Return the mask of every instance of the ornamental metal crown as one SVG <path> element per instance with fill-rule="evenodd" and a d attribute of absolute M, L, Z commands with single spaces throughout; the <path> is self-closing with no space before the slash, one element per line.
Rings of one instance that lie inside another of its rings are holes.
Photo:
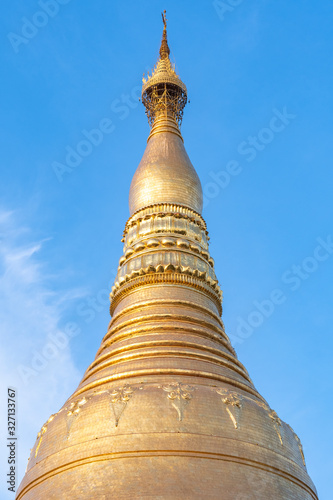
<path fill-rule="evenodd" d="M 182 121 L 184 108 L 187 102 L 187 90 L 185 85 L 176 73 L 175 68 L 169 59 L 170 51 L 167 39 L 167 27 L 166 10 L 162 14 L 162 18 L 164 26 L 162 40 L 160 50 L 160 57 L 153 70 L 151 75 L 147 74 L 147 78 L 143 77 L 142 97 L 142 101 L 146 108 L 146 113 L 150 126 L 154 126 L 153 125 L 157 116 L 166 115 L 171 115 L 180 127 Z"/>

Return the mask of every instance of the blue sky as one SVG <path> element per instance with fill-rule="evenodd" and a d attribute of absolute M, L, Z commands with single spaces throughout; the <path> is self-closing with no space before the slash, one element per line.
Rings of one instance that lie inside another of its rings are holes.
<path fill-rule="evenodd" d="M 59 409 L 76 386 L 98 348 L 109 321 L 107 296 L 122 251 L 121 236 L 128 214 L 128 194 L 130 181 L 143 153 L 149 129 L 143 108 L 138 99 L 142 76 L 157 60 L 162 28 L 160 11 L 167 9 L 171 57 L 188 89 L 190 104 L 186 107 L 182 128 L 186 149 L 201 179 L 206 201 L 203 214 L 211 236 L 211 251 L 224 295 L 223 319 L 239 357 L 249 371 L 255 385 L 281 417 L 294 428 L 302 440 L 309 473 L 315 483 L 321 500 L 330 500 L 332 488 L 332 361 L 332 279 L 333 275 L 332 150 L 332 1 L 225 1 L 226 8 L 202 1 L 129 1 L 123 2 L 60 0 L 48 14 L 41 15 L 43 1 L 24 0 L 1 4 L 1 116 L 0 153 L 1 157 L 0 214 L 1 332 L 0 365 L 4 409 L 7 385 L 18 388 L 19 433 L 19 477 L 23 475 L 29 453 L 42 424 Z M 65 330 L 68 342 L 49 352 L 49 360 L 41 359 L 44 348 Z M 81 142 L 88 137 L 96 143 L 84 149 Z M 3 448 L 0 455 L 2 471 L 6 466 Z M 5 412 L 1 411 L 1 429 L 5 429 Z M 1 498 L 9 498 L 2 483 Z"/>

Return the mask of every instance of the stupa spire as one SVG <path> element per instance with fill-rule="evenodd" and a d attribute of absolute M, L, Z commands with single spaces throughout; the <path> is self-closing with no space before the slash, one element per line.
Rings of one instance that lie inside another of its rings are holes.
<path fill-rule="evenodd" d="M 161 45 L 159 52 L 160 56 L 151 74 L 143 78 L 142 97 L 142 101 L 146 108 L 146 112 L 150 126 L 153 127 L 152 134 L 158 129 L 164 128 L 168 126 L 181 136 L 179 130 L 182 121 L 184 108 L 187 102 L 187 90 L 185 85 L 175 71 L 175 69 L 171 62 L 169 57 L 170 51 L 167 39 L 166 15 L 166 11 L 163 11 L 162 16 L 164 26 Z"/>
<path fill-rule="evenodd" d="M 144 207 L 160 203 L 168 203 L 189 208 L 197 213 L 201 213 L 203 202 L 203 196 L 200 180 L 184 148 L 180 127 L 183 116 L 183 111 L 187 101 L 187 90 L 185 85 L 177 74 L 169 59 L 170 52 L 167 41 L 166 12 L 162 13 L 163 25 L 163 32 L 159 58 L 151 75 L 143 78 L 142 97 L 151 130 L 145 152 L 132 180 L 129 198 L 130 211 L 131 215 Z"/>
<path fill-rule="evenodd" d="M 169 58 L 170 52 L 170 51 L 167 40 L 167 26 L 166 9 L 162 14 L 163 26 L 164 24 L 162 40 L 160 50 L 160 55 L 161 59 Z"/>
<path fill-rule="evenodd" d="M 202 190 L 198 176 L 185 150 L 179 127 L 187 97 L 186 88 L 171 66 L 166 36 L 166 16 L 163 12 L 164 25 L 160 57 L 153 73 L 143 85 L 142 96 L 152 129 L 141 161 L 134 175 L 130 190 L 130 217 L 125 226 L 122 242 L 124 246 L 110 300 L 111 321 L 95 358 L 86 371 L 78 387 L 56 414 L 51 416 L 41 428 L 31 452 L 26 474 L 17 493 L 17 500 L 44 500 L 141 499 L 150 498 L 240 500 L 245 498 L 289 500 L 317 500 L 316 490 L 307 473 L 302 446 L 295 432 L 282 421 L 256 389 L 246 369 L 238 359 L 224 328 L 222 320 L 222 292 L 215 273 L 214 261 L 210 254 L 208 232 L 202 214 Z"/>

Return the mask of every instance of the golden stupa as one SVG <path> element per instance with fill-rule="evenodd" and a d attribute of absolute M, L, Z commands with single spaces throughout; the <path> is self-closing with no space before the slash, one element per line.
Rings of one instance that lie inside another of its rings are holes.
<path fill-rule="evenodd" d="M 142 98 L 151 127 L 147 147 L 131 184 L 129 200 L 130 216 L 123 234 L 124 252 L 119 263 L 118 274 L 111 293 L 111 323 L 94 360 L 87 370 L 78 388 L 59 411 L 42 426 L 30 456 L 26 473 L 17 493 L 17 500 L 139 499 L 317 500 L 316 490 L 307 473 L 301 442 L 289 425 L 285 424 L 257 391 L 243 365 L 239 362 L 221 321 L 221 292 L 214 270 L 214 262 L 209 253 L 206 225 L 202 217 L 202 191 L 200 181 L 185 150 L 179 127 L 187 97 L 186 87 L 177 75 L 170 61 L 164 12 L 164 28 L 159 60 L 152 73 L 143 83 Z"/>

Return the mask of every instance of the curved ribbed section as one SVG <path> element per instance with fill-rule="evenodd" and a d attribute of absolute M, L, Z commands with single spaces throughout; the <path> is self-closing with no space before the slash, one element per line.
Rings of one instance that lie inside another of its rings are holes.
<path fill-rule="evenodd" d="M 317 500 L 316 490 L 307 473 L 302 445 L 297 435 L 277 414 L 257 391 L 230 343 L 222 321 L 222 294 L 214 269 L 214 261 L 209 252 L 209 238 L 205 222 L 201 216 L 202 192 L 199 179 L 185 151 L 178 125 L 184 102 L 184 90 L 171 68 L 165 28 L 163 35 L 159 68 L 145 84 L 144 91 L 152 128 L 144 156 L 134 176 L 130 191 L 130 218 L 126 224 L 122 240 L 124 245 L 116 279 L 110 295 L 111 322 L 94 360 L 86 371 L 78 388 L 58 412 L 43 425 L 32 448 L 26 474 L 17 493 L 17 500 L 167 499 L 266 500 Z"/>
<path fill-rule="evenodd" d="M 22 483 L 17 498 L 27 500 L 34 499 L 131 498 L 213 498 L 227 500 L 245 498 L 250 484 L 257 500 L 270 498 L 308 500 L 317 500 L 315 489 L 306 472 L 303 450 L 299 439 L 292 429 L 280 419 L 256 390 L 245 368 L 239 361 L 225 332 L 221 316 L 221 292 L 214 270 L 214 261 L 210 255 L 206 225 L 200 214 L 186 206 L 167 203 L 149 205 L 133 214 L 125 226 L 123 238 L 124 247 L 111 297 L 111 322 L 95 358 L 87 370 L 78 388 L 56 415 L 52 415 L 42 428 L 32 450 L 27 473 Z"/>

